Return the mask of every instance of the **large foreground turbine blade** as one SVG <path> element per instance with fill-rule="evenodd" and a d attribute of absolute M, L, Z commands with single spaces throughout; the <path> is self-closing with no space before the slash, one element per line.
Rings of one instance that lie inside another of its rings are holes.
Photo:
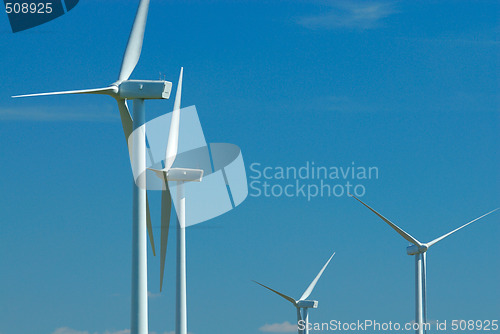
<path fill-rule="evenodd" d="M 149 0 L 141 0 L 136 15 L 126 48 L 123 58 L 120 72 L 118 80 L 119 81 L 127 80 L 130 76 L 138 62 L 141 52 L 143 42 L 145 27 L 147 19 L 148 10 L 149 4 Z"/>
<path fill-rule="evenodd" d="M 179 126 L 180 120 L 180 109 L 182 88 L 183 70 L 182 66 L 181 69 L 174 103 L 174 107 L 172 115 L 169 134 L 165 158 L 165 164 L 164 169 L 169 170 L 173 164 L 175 160 L 177 154 L 178 148 Z"/>
<path fill-rule="evenodd" d="M 131 134 L 133 130 L 133 121 L 130 114 L 129 109 L 126 103 L 126 100 L 122 99 L 117 99 L 117 101 L 119 109 L 121 121 L 126 141 L 128 147 L 128 139 Z"/>
<path fill-rule="evenodd" d="M 423 245 L 416 239 L 393 223 L 376 211 L 369 206 L 353 195 L 350 195 L 354 198 L 374 213 L 380 218 L 393 228 L 395 231 L 408 241 L 418 246 L 419 246 Z"/>
<path fill-rule="evenodd" d="M 162 290 L 163 279 L 164 273 L 167 247 L 169 228 L 171 212 L 172 201 L 167 179 L 166 172 L 164 176 L 166 189 L 162 191 L 161 206 L 161 240 L 160 261 L 161 265 L 160 272 L 160 293 Z"/>
<path fill-rule="evenodd" d="M 500 209 L 500 208 L 497 208 L 493 210 L 471 221 L 452 231 L 438 238 L 437 238 L 426 244 L 427 246 L 428 247 L 429 247 L 442 240 L 452 234 L 472 223 L 494 212 Z"/>
<path fill-rule="evenodd" d="M 120 115 L 122 125 L 126 141 L 128 146 L 128 139 L 131 134 L 133 130 L 133 122 L 125 99 L 117 99 Z M 149 201 L 146 193 L 146 208 L 147 228 L 150 242 L 154 257 L 156 255 L 155 250 L 154 239 L 149 206 Z"/>
<path fill-rule="evenodd" d="M 277 291 L 260 283 L 256 281 L 252 281 L 271 291 L 277 294 L 283 298 L 287 300 L 293 304 L 295 307 L 296 305 L 296 301 L 292 298 Z"/>
<path fill-rule="evenodd" d="M 308 287 L 300 298 L 299 300 L 303 300 L 307 299 L 312 292 L 315 286 L 322 275 L 324 271 L 328 265 L 335 254 L 335 252 L 334 252 L 323 267 L 322 268 L 318 274 Z"/>
<path fill-rule="evenodd" d="M 20 95 L 12 96 L 12 98 L 32 97 L 39 96 L 61 95 L 76 94 L 93 94 L 112 95 L 116 94 L 118 91 L 118 87 L 116 86 L 108 86 L 110 87 L 92 89 L 78 90 L 64 91 L 54 92 L 40 93 Z"/>

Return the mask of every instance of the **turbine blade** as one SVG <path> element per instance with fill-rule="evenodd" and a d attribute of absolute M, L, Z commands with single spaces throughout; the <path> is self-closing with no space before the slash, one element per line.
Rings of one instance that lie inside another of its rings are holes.
<path fill-rule="evenodd" d="M 500 208 L 497 208 L 493 210 L 471 221 L 452 231 L 440 237 L 435 239 L 427 244 L 428 248 L 429 247 L 440 241 L 445 238 L 472 223 L 500 209 Z"/>
<path fill-rule="evenodd" d="M 174 103 L 174 111 L 180 109 L 181 99 L 182 88 L 183 72 L 183 67 L 181 67 L 178 83 L 177 89 L 176 91 L 176 95 Z"/>
<path fill-rule="evenodd" d="M 155 249 L 154 239 L 152 225 L 150 213 L 148 196 L 146 191 L 146 211 L 147 229 L 151 246 L 153 254 L 153 256 L 156 256 Z"/>
<path fill-rule="evenodd" d="M 130 114 L 128 107 L 126 103 L 126 100 L 122 99 L 117 99 L 118 106 L 119 108 L 120 116 L 127 146 L 128 146 L 128 139 L 131 134 L 133 130 L 133 121 Z"/>
<path fill-rule="evenodd" d="M 20 95 L 12 96 L 12 98 L 20 98 L 27 97 L 44 96 L 57 95 L 80 94 L 94 94 L 113 95 L 117 93 L 119 89 L 115 86 L 108 86 L 110 87 L 91 89 L 78 90 L 64 91 L 54 92 L 40 93 Z"/>
<path fill-rule="evenodd" d="M 161 208 L 161 256 L 160 261 L 161 265 L 160 272 L 160 293 L 162 290 L 163 278 L 164 274 L 166 255 L 167 246 L 169 229 L 171 210 L 172 201 L 170 191 L 168 187 L 168 183 L 166 173 L 164 173 L 164 177 L 166 189 L 162 191 Z"/>
<path fill-rule="evenodd" d="M 277 294 L 283 298 L 289 301 L 290 302 L 295 306 L 296 306 L 296 301 L 292 298 L 277 291 L 258 282 L 253 280 L 253 282 L 254 282 L 271 291 Z"/>
<path fill-rule="evenodd" d="M 183 68 L 181 67 L 180 73 L 173 110 L 172 115 L 168 140 L 166 152 L 165 157 L 165 170 L 169 170 L 173 164 L 177 155 L 179 131 L 180 115 L 181 94 L 182 90 Z"/>
<path fill-rule="evenodd" d="M 324 271 L 328 265 L 335 254 L 335 252 L 334 252 L 323 267 L 322 268 L 318 274 L 308 287 L 300 298 L 299 300 L 303 300 L 307 299 L 312 292 L 315 286 L 322 275 Z"/>
<path fill-rule="evenodd" d="M 130 76 L 138 62 L 141 52 L 143 42 L 145 27 L 147 19 L 149 3 L 149 0 L 141 0 L 141 1 L 138 7 L 136 15 L 123 58 L 122 62 L 119 76 L 118 81 L 127 80 Z"/>
<path fill-rule="evenodd" d="M 366 204 L 356 197 L 354 195 L 350 194 L 350 195 L 374 213 L 380 218 L 393 228 L 395 231 L 408 241 L 418 246 L 422 245 L 419 241 L 390 221 L 379 213 Z"/>

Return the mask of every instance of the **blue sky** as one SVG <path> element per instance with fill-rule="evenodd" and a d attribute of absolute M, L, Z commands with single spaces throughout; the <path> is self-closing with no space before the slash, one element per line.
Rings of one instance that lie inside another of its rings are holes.
<path fill-rule="evenodd" d="M 207 141 L 234 143 L 241 147 L 250 182 L 252 162 L 265 167 L 300 167 L 313 162 L 318 166 L 377 166 L 379 178 L 357 181 L 367 189 L 363 199 L 421 241 L 431 240 L 500 205 L 499 158 L 499 2 L 435 1 L 409 2 L 361 1 L 267 2 L 151 1 L 142 56 L 131 78 L 157 79 L 160 71 L 175 84 L 180 66 L 184 66 L 183 106 L 196 105 Z M 90 1 L 82 1 L 65 16 L 33 29 L 12 35 L 6 15 L 0 18 L 0 75 L 2 82 L 0 109 L 1 176 L 0 291 L 0 334 L 44 333 L 49 334 L 125 333 L 130 326 L 131 172 L 115 101 L 104 96 L 68 96 L 13 100 L 9 96 L 23 93 L 102 87 L 116 80 L 137 3 L 133 1 Z M 187 230 L 189 330 L 193 333 L 262 334 L 263 326 L 295 321 L 295 312 L 291 305 L 251 282 L 252 278 L 298 298 L 333 251 L 337 253 L 310 297 L 319 300 L 319 308 L 310 313 L 313 322 L 365 320 L 410 322 L 414 317 L 414 259 L 406 255 L 407 242 L 361 205 L 349 197 L 250 197 L 234 211 Z M 498 245 L 500 218 L 498 212 L 444 240 L 428 252 L 428 298 L 429 320 L 496 319 L 500 308 Z M 149 253 L 150 330 L 160 334 L 174 330 L 175 276 L 175 241 L 171 233 L 163 293 L 159 295 L 159 258 Z M 172 109 L 172 100 L 147 103 L 148 118 L 154 118 Z M 159 241 L 160 194 L 150 193 L 157 245 Z M 270 180 L 273 184 L 286 185 L 288 180 Z"/>

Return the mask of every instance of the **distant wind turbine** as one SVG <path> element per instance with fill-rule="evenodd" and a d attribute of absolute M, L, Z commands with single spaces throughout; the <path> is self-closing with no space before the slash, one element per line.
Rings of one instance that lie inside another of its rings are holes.
<path fill-rule="evenodd" d="M 304 324 L 304 330 L 298 329 L 298 334 L 309 334 L 308 323 L 308 308 L 318 308 L 318 301 L 314 300 L 307 300 L 326 268 L 335 254 L 334 252 L 323 267 L 298 300 L 296 300 L 269 287 L 254 280 L 254 282 L 275 293 L 290 302 L 296 307 L 297 311 L 297 324 Z"/>
<path fill-rule="evenodd" d="M 406 240 L 413 244 L 407 247 L 407 255 L 415 255 L 415 284 L 416 306 L 416 315 L 415 322 L 419 325 L 416 331 L 417 334 L 424 334 L 424 329 L 423 324 L 427 322 L 426 289 L 426 253 L 430 247 L 447 237 L 470 224 L 500 209 L 499 207 L 457 228 L 452 231 L 441 236 L 427 243 L 422 243 L 393 223 L 369 206 L 353 195 L 350 195 L 374 213 L 391 227 Z"/>

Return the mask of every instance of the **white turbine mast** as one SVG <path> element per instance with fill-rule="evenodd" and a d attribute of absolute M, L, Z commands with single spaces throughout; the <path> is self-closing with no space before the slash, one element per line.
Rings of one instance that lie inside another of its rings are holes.
<path fill-rule="evenodd" d="M 395 230 L 395 231 L 412 244 L 407 247 L 407 254 L 415 256 L 415 294 L 416 298 L 415 305 L 415 322 L 419 325 L 416 334 L 422 334 L 425 332 L 423 324 L 427 323 L 427 311 L 426 266 L 426 253 L 430 247 L 447 237 L 461 229 L 496 211 L 500 208 L 497 208 L 441 236 L 427 243 L 423 243 L 419 241 L 369 206 L 353 195 L 349 194 L 354 198 L 374 213 Z"/>
<path fill-rule="evenodd" d="M 277 291 L 267 286 L 256 281 L 252 281 L 271 291 L 275 293 L 285 299 L 291 303 L 296 307 L 297 315 L 297 325 L 302 320 L 305 328 L 302 330 L 298 326 L 298 334 L 308 334 L 309 332 L 308 326 L 309 321 L 308 314 L 308 308 L 318 308 L 318 300 L 307 300 L 326 268 L 335 254 L 335 251 L 330 257 L 326 263 L 298 300 Z"/>
<path fill-rule="evenodd" d="M 141 0 L 139 4 L 133 25 L 124 54 L 118 80 L 107 87 L 102 88 L 33 94 L 13 96 L 14 97 L 26 97 L 71 94 L 95 94 L 108 95 L 116 99 L 118 106 L 126 141 L 135 129 L 144 128 L 134 136 L 131 151 L 133 165 L 142 171 L 146 171 L 145 100 L 152 99 L 169 99 L 172 83 L 164 80 L 128 80 L 140 58 L 149 6 L 149 0 Z M 154 256 L 155 251 L 146 187 L 146 173 L 142 173 L 134 182 L 133 196 L 132 275 L 131 326 L 131 334 L 148 334 L 147 278 L 147 238 L 146 233 L 148 232 Z M 177 148 L 177 142 L 176 131 L 171 131 L 169 139 L 175 143 L 169 145 L 176 148 L 172 152 L 174 159 Z M 131 116 L 126 101 L 130 99 L 133 100 L 133 119 Z M 165 223 L 165 219 L 169 219 L 170 215 L 162 217 L 162 228 Z M 167 187 L 166 196 L 170 196 Z M 178 132 L 178 117 L 177 119 L 177 134 Z M 180 89 L 177 90 L 180 98 Z"/>

